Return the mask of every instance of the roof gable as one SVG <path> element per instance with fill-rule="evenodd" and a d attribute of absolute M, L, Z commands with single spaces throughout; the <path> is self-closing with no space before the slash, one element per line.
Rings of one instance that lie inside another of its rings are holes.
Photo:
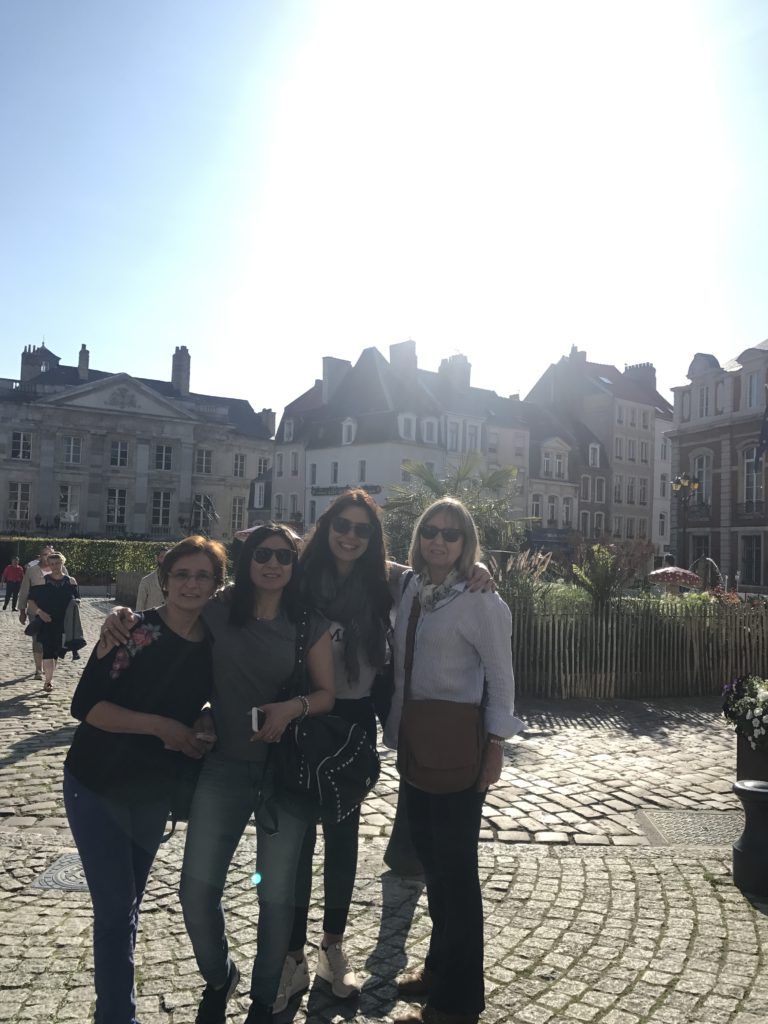
<path fill-rule="evenodd" d="M 121 373 L 100 380 L 69 389 L 65 392 L 39 398 L 39 403 L 61 407 L 114 412 L 130 411 L 133 416 L 172 417 L 184 419 L 195 419 L 194 413 L 168 401 L 147 385 L 125 373 Z"/>

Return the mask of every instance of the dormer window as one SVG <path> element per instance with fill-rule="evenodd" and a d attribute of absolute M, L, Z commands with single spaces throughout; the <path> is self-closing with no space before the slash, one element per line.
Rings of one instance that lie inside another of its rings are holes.
<path fill-rule="evenodd" d="M 343 421 L 342 426 L 342 444 L 347 445 L 352 444 L 355 439 L 356 433 L 356 420 L 349 418 Z"/>
<path fill-rule="evenodd" d="M 399 433 L 402 438 L 408 440 L 413 440 L 415 437 L 415 419 L 412 415 L 402 414 L 399 417 Z"/>
<path fill-rule="evenodd" d="M 437 442 L 437 421 L 434 419 L 426 419 L 422 421 L 422 435 L 424 443 L 433 444 Z"/>
<path fill-rule="evenodd" d="M 593 468 L 599 468 L 600 464 L 600 448 L 598 444 L 589 444 L 589 466 Z"/>
<path fill-rule="evenodd" d="M 284 424 L 284 441 L 288 443 L 293 442 L 294 432 L 294 421 L 291 419 L 287 419 Z"/>

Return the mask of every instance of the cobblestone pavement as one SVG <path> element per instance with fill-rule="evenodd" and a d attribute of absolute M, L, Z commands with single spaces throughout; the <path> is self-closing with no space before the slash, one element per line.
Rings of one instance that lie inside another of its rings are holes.
<path fill-rule="evenodd" d="M 528 725 L 523 737 L 508 745 L 504 776 L 487 801 L 481 864 L 486 910 L 487 1008 L 482 1021 L 521 1024 L 687 1024 L 767 1024 L 768 982 L 764 966 L 768 941 L 768 903 L 750 903 L 731 885 L 729 845 L 659 846 L 644 817 L 674 812 L 735 823 L 737 804 L 730 792 L 734 771 L 734 739 L 718 718 L 717 700 L 655 702 L 566 702 L 548 705 L 521 701 L 520 713 Z M 0 889 L 0 1022 L 87 1021 L 91 1004 L 90 910 L 87 892 L 38 887 L 41 874 L 73 849 L 60 801 L 61 762 L 73 729 L 67 708 L 81 664 L 67 662 L 57 670 L 54 694 L 46 698 L 32 678 L 30 646 L 14 615 L 0 612 Z M 366 982 L 360 998 L 347 1005 L 334 1000 L 320 981 L 280 1021 L 390 1021 L 396 1008 L 393 978 L 407 964 L 420 963 L 429 925 L 420 881 L 398 879 L 382 869 L 382 857 L 397 787 L 391 756 L 386 754 L 381 784 L 364 808 L 360 868 L 347 945 Z M 137 960 L 142 1024 L 192 1024 L 200 984 L 175 897 L 183 838 L 179 834 L 160 850 L 145 901 Z M 244 968 L 254 951 L 253 835 L 248 832 L 240 845 L 225 897 L 234 956 Z M 107 602 L 88 599 L 82 605 L 86 635 L 93 639 Z M 319 940 L 322 886 L 316 885 L 309 934 Z M 229 1022 L 242 1021 L 247 1008 L 246 983 L 241 983 L 242 996 L 230 1005 Z"/>

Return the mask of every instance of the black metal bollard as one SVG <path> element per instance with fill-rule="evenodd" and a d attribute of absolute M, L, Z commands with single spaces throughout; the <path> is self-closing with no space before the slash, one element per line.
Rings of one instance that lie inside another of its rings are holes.
<path fill-rule="evenodd" d="M 742 803 L 745 814 L 745 825 L 743 833 L 733 845 L 733 879 L 735 886 L 744 892 L 759 896 L 768 896 L 768 782 L 742 779 L 734 783 L 733 790 Z"/>

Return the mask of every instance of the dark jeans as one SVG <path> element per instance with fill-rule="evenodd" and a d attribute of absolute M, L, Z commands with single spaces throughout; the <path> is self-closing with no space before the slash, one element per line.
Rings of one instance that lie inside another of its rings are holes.
<path fill-rule="evenodd" d="M 200 972 L 207 983 L 219 988 L 226 983 L 229 964 L 229 952 L 221 900 L 229 866 L 248 822 L 258 805 L 267 779 L 264 763 L 228 760 L 214 753 L 206 757 L 193 800 L 187 832 L 180 891 L 184 918 Z M 278 833 L 271 835 L 257 823 L 256 852 L 257 889 L 259 904 L 256 956 L 253 963 L 250 994 L 253 999 L 269 1007 L 274 1001 L 287 952 L 294 911 L 294 889 L 299 855 L 307 825 L 305 817 L 280 806 L 278 810 Z"/>
<path fill-rule="evenodd" d="M 323 930 L 332 936 L 345 933 L 356 877 L 360 812 L 359 808 L 338 824 L 322 824 L 325 845 L 324 868 L 324 907 Z M 310 825 L 304 838 L 297 872 L 295 897 L 296 905 L 289 949 L 298 950 L 306 944 L 308 912 L 311 894 L 313 861 L 317 831 L 316 825 Z M 376 716 L 370 696 L 357 699 L 340 699 L 335 702 L 333 714 L 363 727 L 374 747 L 377 739 Z"/>
<path fill-rule="evenodd" d="M 95 1024 L 136 1024 L 135 1011 L 134 957 L 139 918 L 139 909 L 149 873 L 167 822 L 169 808 L 167 800 L 131 808 L 94 793 L 64 769 L 64 802 L 69 823 L 80 857 L 92 900 L 94 920 L 93 929 L 94 978 L 96 994 Z"/>
<path fill-rule="evenodd" d="M 3 610 L 7 609 L 8 604 L 12 599 L 12 610 L 16 612 L 17 604 L 17 600 L 20 588 L 20 582 L 7 582 L 6 587 L 5 600 L 3 606 Z"/>
<path fill-rule="evenodd" d="M 486 794 L 472 789 L 453 794 L 432 795 L 403 783 L 413 844 L 424 866 L 429 912 L 433 924 L 426 965 L 436 976 L 428 1001 L 435 1009 L 460 1014 L 480 1014 L 484 1008 L 483 949 L 483 911 L 478 869 L 478 848 L 482 806 Z"/>

